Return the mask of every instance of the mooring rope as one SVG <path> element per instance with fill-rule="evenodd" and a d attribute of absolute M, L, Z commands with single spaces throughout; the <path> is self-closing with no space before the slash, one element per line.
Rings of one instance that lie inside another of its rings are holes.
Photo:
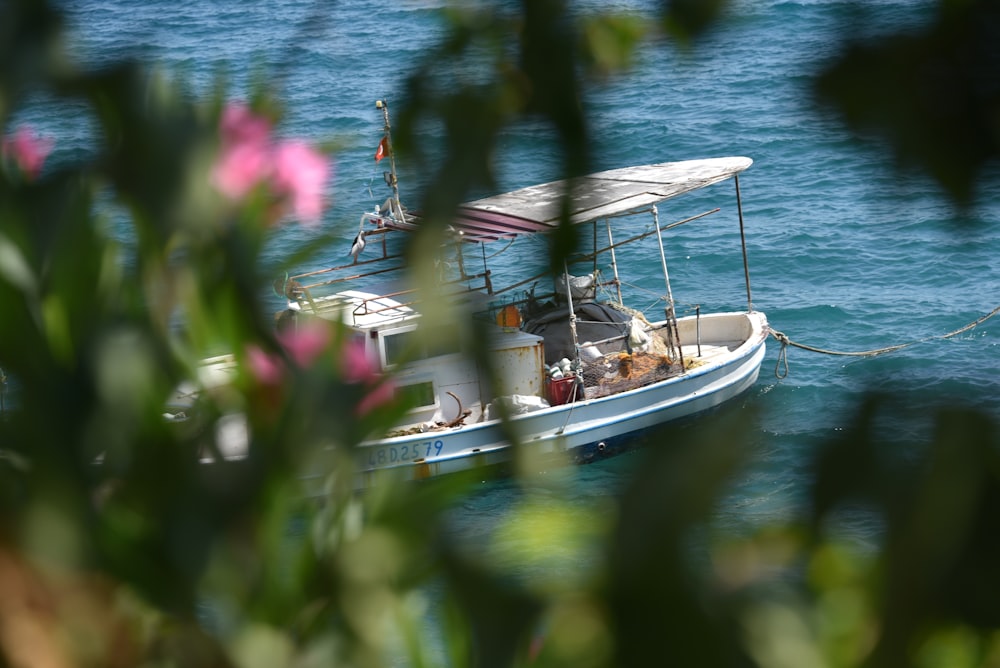
<path fill-rule="evenodd" d="M 837 351 L 820 348 L 791 341 L 784 333 L 771 328 L 771 333 L 781 344 L 775 368 L 775 376 L 780 379 L 787 377 L 789 370 L 787 356 L 787 347 L 792 346 L 809 351 L 823 354 L 841 356 L 871 357 L 897 351 L 910 346 L 934 340 L 941 340 L 950 338 L 974 328 L 980 324 L 1000 313 L 1000 306 L 996 306 L 991 312 L 964 326 L 947 334 L 930 336 L 925 338 L 909 342 L 865 351 Z"/>

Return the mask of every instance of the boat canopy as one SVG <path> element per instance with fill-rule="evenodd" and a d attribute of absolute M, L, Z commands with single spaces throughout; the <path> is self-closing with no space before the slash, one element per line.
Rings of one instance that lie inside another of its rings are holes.
<path fill-rule="evenodd" d="M 489 241 L 545 232 L 558 226 L 564 207 L 568 207 L 570 224 L 579 224 L 646 210 L 659 202 L 729 179 L 752 165 L 752 159 L 745 157 L 724 157 L 654 164 L 609 170 L 571 179 L 555 181 L 473 201 L 460 206 L 451 225 L 468 241 Z"/>

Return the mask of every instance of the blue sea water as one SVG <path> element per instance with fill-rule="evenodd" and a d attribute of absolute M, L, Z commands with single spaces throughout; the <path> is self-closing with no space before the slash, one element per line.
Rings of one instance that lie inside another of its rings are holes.
<path fill-rule="evenodd" d="M 793 341 L 832 351 L 866 351 L 952 332 L 1000 305 L 1000 177 L 985 184 L 974 208 L 957 212 L 926 176 L 896 172 L 886 146 L 853 138 L 830 112 L 816 107 L 810 96 L 810 77 L 835 56 L 845 32 L 877 35 L 905 27 L 915 29 L 930 17 L 931 3 L 919 0 L 886 0 L 870 8 L 862 23 L 847 0 L 740 0 L 725 23 L 688 50 L 661 39 L 644 45 L 630 73 L 590 85 L 586 92 L 596 169 L 701 157 L 748 155 L 756 162 L 741 178 L 755 307 Z M 442 34 L 444 0 L 400 0 L 396 2 L 283 0 L 61 0 L 71 28 L 73 53 L 95 68 L 129 55 L 154 62 L 188 82 L 194 96 L 208 92 L 224 71 L 232 97 L 242 97 L 261 68 L 271 74 L 287 110 L 280 132 L 338 145 L 325 225 L 342 232 L 343 240 L 329 249 L 331 259 L 345 256 L 359 211 L 370 207 L 369 184 L 382 185 L 371 158 L 382 131 L 375 99 L 402 102 L 404 78 Z M 943 400 L 963 401 L 1000 413 L 1000 317 L 951 339 L 928 341 L 877 359 L 835 356 L 790 349 L 788 377 L 775 377 L 779 345 L 772 339 L 759 381 L 743 401 L 761 413 L 755 455 L 719 514 L 721 524 L 740 528 L 785 518 L 801 504 L 809 479 L 807 461 L 823 441 L 848 425 L 853 408 L 867 389 L 902 393 L 919 408 Z M 667 245 L 675 296 L 684 303 L 739 309 L 745 302 L 735 229 L 728 223 L 680 227 Z M 526 121 L 508 129 L 496 153 L 497 192 L 560 177 L 550 128 Z M 85 150 L 90 130 L 85 118 L 55 101 L 41 100 L 23 116 L 44 133 L 59 138 L 60 151 Z M 570 487 L 583 503 L 595 494 L 610 494 L 631 473 L 637 458 L 629 455 L 574 469 Z M 480 518 L 504 515 L 516 494 L 511 482 L 490 482 L 464 506 L 471 528 Z M 275 263 L 312 235 L 309 231 L 290 226 L 279 233 L 270 252 Z M 623 0 L 608 2 L 573 3 L 583 11 L 608 8 L 650 14 L 660 3 Z M 635 266 L 649 269 L 639 288 L 659 289 L 659 261 L 653 256 L 636 258 Z M 402 164 L 404 199 L 421 176 Z M 897 425 L 902 432 L 921 429 L 918 421 Z M 538 258 L 542 250 L 527 243 L 521 251 Z M 678 218 L 701 211 L 706 207 L 676 210 Z"/>

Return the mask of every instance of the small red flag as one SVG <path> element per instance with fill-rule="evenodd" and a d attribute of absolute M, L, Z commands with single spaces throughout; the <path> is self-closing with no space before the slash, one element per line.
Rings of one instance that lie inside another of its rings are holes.
<path fill-rule="evenodd" d="M 375 160 L 377 164 L 385 155 L 388 151 L 387 141 L 387 137 L 384 136 L 380 142 L 375 153 Z"/>

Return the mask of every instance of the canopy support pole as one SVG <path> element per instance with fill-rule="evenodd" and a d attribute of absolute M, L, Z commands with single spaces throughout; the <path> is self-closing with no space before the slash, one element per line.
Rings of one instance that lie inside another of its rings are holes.
<path fill-rule="evenodd" d="M 623 306 L 621 286 L 616 259 L 615 245 L 612 236 L 611 219 L 606 219 L 609 249 L 610 247 L 611 261 L 614 278 L 614 283 L 617 291 L 618 303 Z M 595 256 L 597 251 L 595 249 Z"/>
<path fill-rule="evenodd" d="M 581 356 L 576 325 L 576 318 L 572 295 L 572 286 L 566 261 L 564 259 L 564 278 L 566 285 L 566 293 L 569 312 L 569 325 L 574 348 L 574 359 L 572 363 L 572 367 L 576 375 L 579 390 L 582 390 L 583 384 Z M 573 397 L 575 403 L 578 392 L 574 390 Z"/>
<path fill-rule="evenodd" d="M 748 305 L 748 312 L 753 312 L 753 307 L 751 291 L 746 240 L 744 226 L 744 220 L 741 202 L 741 198 L 738 174 L 734 176 L 739 222 L 742 253 L 746 288 Z"/>
<path fill-rule="evenodd" d="M 667 343 L 668 349 L 672 354 L 676 352 L 676 356 L 683 368 L 683 357 L 675 312 L 675 308 L 665 256 L 664 246 L 658 216 L 658 209 L 654 204 L 652 211 L 661 260 L 661 264 L 666 288 L 666 299 L 665 314 L 667 330 Z"/>
<path fill-rule="evenodd" d="M 592 270 L 595 282 L 597 281 L 598 263 L 597 257 L 598 255 L 597 251 L 598 247 L 597 236 L 597 220 L 595 219 L 592 223 L 592 234 L 593 256 L 593 261 Z"/>

